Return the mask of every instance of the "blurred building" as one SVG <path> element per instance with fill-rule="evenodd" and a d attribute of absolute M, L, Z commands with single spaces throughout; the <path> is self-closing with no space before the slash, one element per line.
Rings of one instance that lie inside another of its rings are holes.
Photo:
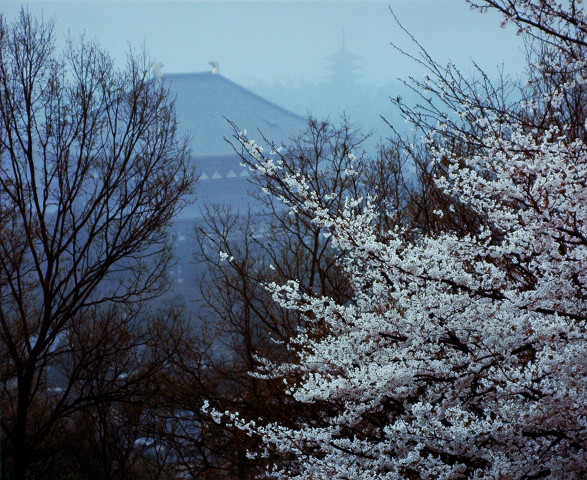
<path fill-rule="evenodd" d="M 343 39 L 341 48 L 338 51 L 326 58 L 328 63 L 327 68 L 330 72 L 327 78 L 327 82 L 332 86 L 339 95 L 347 95 L 358 87 L 361 76 L 358 72 L 361 68 L 359 64 L 360 57 L 352 53 L 346 49 L 343 32 Z"/>
<path fill-rule="evenodd" d="M 175 101 L 179 130 L 179 134 L 188 134 L 191 140 L 192 158 L 200 176 L 196 189 L 197 201 L 182 214 L 182 218 L 194 218 L 199 216 L 204 203 L 225 203 L 236 209 L 243 209 L 249 201 L 247 195 L 250 185 L 248 181 L 249 170 L 241 165 L 240 156 L 235 152 L 234 131 L 230 121 L 241 131 L 246 130 L 250 138 L 263 145 L 263 137 L 278 144 L 287 143 L 289 139 L 302 131 L 306 125 L 306 119 L 274 104 L 242 87 L 218 73 L 218 66 L 214 61 L 214 68 L 212 72 L 182 74 L 166 74 L 161 76 Z"/>

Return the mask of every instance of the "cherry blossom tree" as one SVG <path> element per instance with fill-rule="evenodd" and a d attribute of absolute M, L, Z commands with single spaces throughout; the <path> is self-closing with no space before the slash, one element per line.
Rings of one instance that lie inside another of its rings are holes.
<path fill-rule="evenodd" d="M 427 128 L 423 141 L 429 153 L 437 187 L 453 204 L 436 212 L 440 218 L 463 206 L 475 215 L 474 227 L 465 232 L 451 229 L 407 235 L 401 223 L 383 231 L 379 225 L 393 212 L 378 208 L 369 196 L 345 199 L 344 209 L 333 211 L 324 203 L 331 195 L 319 195 L 300 172 L 285 172 L 280 163 L 243 135 L 239 140 L 255 160 L 258 172 L 281 183 L 292 194 L 280 196 L 295 215 L 304 216 L 317 224 L 339 250 L 353 289 L 352 300 L 343 303 L 302 290 L 297 280 L 265 285 L 279 305 L 299 313 L 304 319 L 298 333 L 289 343 L 296 360 L 278 365 L 267 360 L 258 375 L 284 381 L 293 400 L 320 408 L 323 415 L 285 425 L 212 410 L 214 417 L 262 438 L 266 449 L 253 455 L 279 455 L 284 461 L 267 470 L 268 477 L 282 479 L 578 479 L 587 477 L 587 363 L 585 359 L 587 306 L 587 163 L 586 124 L 581 101 L 587 80 L 585 56 L 585 15 L 578 2 L 482 2 L 487 7 L 499 8 L 509 21 L 521 23 L 539 47 L 546 44 L 552 54 L 531 65 L 542 76 L 531 81 L 520 102 L 506 106 L 478 95 L 492 91 L 468 83 L 464 88 L 450 66 L 430 81 L 431 88 L 454 107 L 453 113 L 436 115 L 432 109 L 411 117 Z M 551 82 L 553 68 L 564 74 L 565 82 Z"/>

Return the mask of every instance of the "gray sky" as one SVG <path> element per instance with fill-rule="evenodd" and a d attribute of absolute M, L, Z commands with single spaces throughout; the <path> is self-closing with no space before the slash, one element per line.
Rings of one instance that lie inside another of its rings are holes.
<path fill-rule="evenodd" d="M 389 4 L 405 26 L 440 63 L 451 59 L 466 71 L 471 69 L 471 59 L 475 59 L 485 70 L 494 71 L 497 65 L 503 63 L 506 72 L 520 73 L 523 55 L 521 42 L 512 31 L 500 29 L 497 15 L 483 15 L 469 10 L 464 0 L 319 1 L 287 0 L 244 1 L 207 0 L 167 1 L 41 1 L 25 3 L 31 12 L 55 19 L 58 39 L 63 40 L 68 30 L 75 34 L 85 32 L 88 37 L 95 39 L 119 61 L 123 61 L 129 45 L 139 47 L 144 44 L 154 59 L 164 64 L 163 73 L 209 71 L 208 60 L 218 60 L 222 74 L 245 85 L 261 80 L 266 82 L 306 80 L 318 83 L 327 74 L 325 58 L 340 48 L 344 29 L 347 48 L 360 57 L 361 73 L 365 83 L 378 85 L 417 72 L 416 66 L 398 54 L 390 45 L 391 41 L 407 46 L 405 35 L 400 33 L 389 12 Z M 14 18 L 22 2 L 4 0 L 0 9 L 8 19 Z"/>

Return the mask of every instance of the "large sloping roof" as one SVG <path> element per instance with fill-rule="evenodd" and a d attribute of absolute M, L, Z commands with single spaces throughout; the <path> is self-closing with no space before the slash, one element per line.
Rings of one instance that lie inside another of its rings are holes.
<path fill-rule="evenodd" d="M 234 154 L 234 149 L 223 139 L 232 137 L 232 130 L 226 118 L 235 123 L 240 130 L 246 129 L 252 139 L 261 141 L 259 131 L 269 140 L 277 142 L 287 142 L 289 138 L 302 131 L 306 125 L 306 120 L 302 117 L 286 110 L 256 95 L 221 75 L 207 72 L 205 73 L 175 74 L 165 74 L 163 78 L 176 100 L 176 110 L 180 130 L 188 131 L 192 139 L 192 156 L 197 157 L 225 156 Z"/>

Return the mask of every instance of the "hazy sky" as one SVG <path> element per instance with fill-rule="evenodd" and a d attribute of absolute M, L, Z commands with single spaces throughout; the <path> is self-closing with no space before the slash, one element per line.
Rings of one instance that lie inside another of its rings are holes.
<path fill-rule="evenodd" d="M 219 61 L 221 73 L 238 82 L 249 84 L 259 80 L 271 82 L 305 80 L 317 82 L 326 76 L 326 57 L 341 47 L 343 30 L 347 49 L 361 57 L 360 63 L 363 82 L 380 85 L 398 77 L 404 77 L 415 71 L 415 66 L 390 47 L 390 41 L 406 45 L 406 38 L 395 25 L 389 10 L 389 4 L 405 26 L 435 58 L 442 62 L 451 59 L 466 70 L 471 68 L 471 58 L 490 71 L 503 62 L 506 71 L 516 73 L 520 71 L 523 56 L 521 42 L 512 31 L 500 29 L 497 15 L 483 15 L 469 10 L 464 0 L 316 1 L 253 1 L 199 0 L 169 1 L 47 1 L 25 2 L 30 11 L 55 20 L 58 40 L 63 41 L 68 30 L 75 35 L 85 31 L 88 37 L 94 38 L 118 60 L 123 60 L 129 44 L 137 48 L 144 44 L 154 59 L 164 64 L 163 72 L 192 72 L 209 70 L 208 60 Z M 23 2 L 2 0 L 0 10 L 9 19 L 14 18 Z"/>

